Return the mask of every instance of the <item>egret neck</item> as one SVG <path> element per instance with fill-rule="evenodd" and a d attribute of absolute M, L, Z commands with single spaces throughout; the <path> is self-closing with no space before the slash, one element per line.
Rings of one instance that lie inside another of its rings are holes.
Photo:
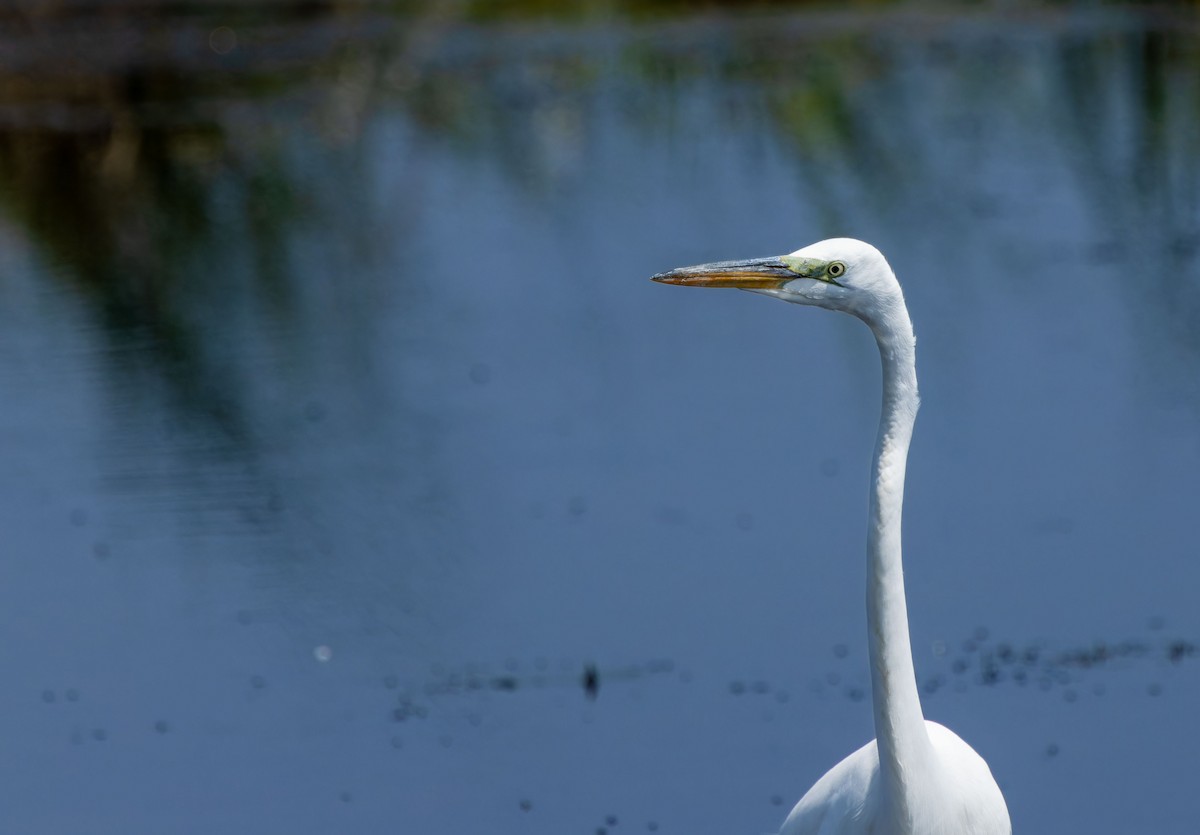
<path fill-rule="evenodd" d="M 915 337 L 907 311 L 902 303 L 867 321 L 876 337 L 882 361 L 883 396 L 881 417 L 873 464 L 869 511 L 867 595 L 868 635 L 875 725 L 884 801 L 893 806 L 900 820 L 912 820 L 909 802 L 913 788 L 911 781 L 937 767 L 920 704 L 910 641 L 902 567 L 901 520 L 907 456 L 919 402 L 915 364 Z"/>

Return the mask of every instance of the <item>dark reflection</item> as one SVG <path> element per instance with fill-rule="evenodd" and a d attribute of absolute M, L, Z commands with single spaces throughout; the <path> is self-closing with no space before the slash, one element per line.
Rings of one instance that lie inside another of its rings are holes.
<path fill-rule="evenodd" d="M 1101 40 L 1078 40 L 1064 45 L 1056 59 L 1056 74 L 1061 86 L 1055 99 L 1062 102 L 1060 123 L 1074 153 L 1063 157 L 1074 168 L 1088 206 L 1104 236 L 1092 253 L 1093 263 L 1118 265 L 1124 282 L 1154 291 L 1135 293 L 1134 324 L 1147 346 L 1153 353 L 1178 344 L 1194 359 L 1200 357 L 1200 282 L 1196 282 L 1196 258 L 1200 248 L 1200 209 L 1195 198 L 1200 181 L 1200 82 L 1200 45 L 1192 32 L 1152 29 Z M 1147 364 L 1148 375 L 1161 377 L 1161 366 Z M 1194 386 L 1185 395 L 1194 407 L 1199 389 Z"/>
<path fill-rule="evenodd" d="M 3 69 L 0 166 L 7 209 L 60 267 L 59 274 L 88 288 L 115 328 L 150 325 L 168 356 L 195 356 L 183 307 L 197 303 L 187 292 L 212 283 L 224 257 L 284 316 L 294 289 L 287 252 L 288 236 L 367 206 L 319 201 L 310 175 L 326 166 L 325 153 L 345 158 L 352 176 L 368 124 L 395 111 L 414 121 L 423 136 L 463 153 L 498 159 L 523 187 L 551 186 L 583 165 L 595 132 L 597 106 L 615 100 L 626 118 L 646 132 L 669 130 L 694 83 L 716 84 L 723 118 L 747 124 L 788 149 L 801 182 L 830 227 L 842 226 L 848 202 L 888 217 L 937 190 L 940 200 L 963 204 L 975 218 L 995 212 L 994 197 L 976 191 L 935 155 L 939 131 L 987 142 L 975 105 L 981 96 L 1016 115 L 1024 132 L 1062 131 L 1063 161 L 1072 166 L 1110 233 L 1106 247 L 1152 249 L 1165 283 L 1162 314 L 1178 321 L 1179 339 L 1194 339 L 1195 283 L 1168 279 L 1189 268 L 1197 246 L 1192 195 L 1196 178 L 1196 46 L 1190 30 L 1154 29 L 1184 22 L 1168 15 L 1107 17 L 1073 31 L 1067 17 L 1049 16 L 1043 32 L 1027 19 L 930 17 L 899 10 L 852 16 L 821 14 L 689 24 L 656 24 L 599 35 L 588 29 L 486 31 L 465 26 L 466 20 L 545 13 L 540 4 L 432 4 L 394 16 L 379 12 L 340 14 L 336 3 L 314 3 L 256 12 L 172 5 L 168 17 L 31 17 Z M 1054 95 L 995 81 L 997 63 L 1062 79 Z M 133 37 L 97 43 L 71 39 L 80 27 Z M 936 103 L 923 93 L 930 74 L 952 68 Z M 87 68 L 52 58 L 68 43 L 83 49 Z M 379 230 L 383 218 L 360 216 L 344 229 Z M 1000 26 L 1017 26 L 1023 40 L 1000 41 L 994 32 Z M 296 132 L 315 131 L 321 145 L 307 144 Z"/>

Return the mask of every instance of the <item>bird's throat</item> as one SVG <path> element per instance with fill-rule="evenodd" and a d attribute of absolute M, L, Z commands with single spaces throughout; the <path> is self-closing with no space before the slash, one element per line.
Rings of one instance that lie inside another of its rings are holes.
<path fill-rule="evenodd" d="M 882 360 L 883 382 L 882 414 L 873 465 L 868 536 L 867 615 L 874 712 L 881 775 L 886 802 L 896 804 L 900 820 L 908 818 L 907 803 L 912 791 L 907 776 L 928 773 L 919 765 L 932 760 L 932 750 L 919 700 L 910 641 L 903 575 L 901 536 L 903 499 L 907 456 L 919 403 L 915 369 L 915 341 L 906 314 L 903 321 L 886 330 L 874 328 Z"/>

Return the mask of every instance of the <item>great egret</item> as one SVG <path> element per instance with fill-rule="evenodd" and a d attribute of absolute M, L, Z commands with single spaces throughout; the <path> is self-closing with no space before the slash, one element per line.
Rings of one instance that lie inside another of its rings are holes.
<path fill-rule="evenodd" d="M 882 412 L 873 463 L 869 507 L 867 598 L 868 642 L 876 738 L 828 771 L 800 800 L 784 823 L 779 835 L 1012 835 L 1006 803 L 985 761 L 953 732 L 923 717 L 913 665 L 902 572 L 901 517 L 907 455 L 919 402 L 915 365 L 915 337 L 901 288 L 883 255 L 871 245 L 853 239 L 829 239 L 780 257 L 714 263 L 676 269 L 653 276 L 653 281 L 688 286 L 741 288 L 786 301 L 849 313 L 864 321 L 874 333 L 881 355 L 883 374 Z"/>

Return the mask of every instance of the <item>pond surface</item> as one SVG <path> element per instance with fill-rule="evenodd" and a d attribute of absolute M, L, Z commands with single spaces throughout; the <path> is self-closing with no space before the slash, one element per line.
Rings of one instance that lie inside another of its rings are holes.
<path fill-rule="evenodd" d="M 872 736 L 863 605 L 866 476 L 878 410 L 878 355 L 860 322 L 746 295 L 652 285 L 647 276 L 684 263 L 777 254 L 838 234 L 875 242 L 901 276 L 917 328 L 923 404 L 909 467 L 905 532 L 912 638 L 928 716 L 954 728 L 990 762 L 1020 833 L 1191 833 L 1200 686 L 1200 570 L 1192 528 L 1200 480 L 1200 42 L 1191 20 L 1110 9 L 1002 16 L 879 12 L 685 18 L 634 23 L 469 25 L 452 19 L 176 20 L 168 52 L 147 58 L 100 18 L 113 57 L 104 73 L 47 64 L 33 46 L 8 52 L 0 133 L 0 415 L 1 467 L 0 701 L 5 829 L 25 833 L 772 833 L 814 779 Z M 46 25 L 39 35 L 59 47 L 79 33 Z"/>

